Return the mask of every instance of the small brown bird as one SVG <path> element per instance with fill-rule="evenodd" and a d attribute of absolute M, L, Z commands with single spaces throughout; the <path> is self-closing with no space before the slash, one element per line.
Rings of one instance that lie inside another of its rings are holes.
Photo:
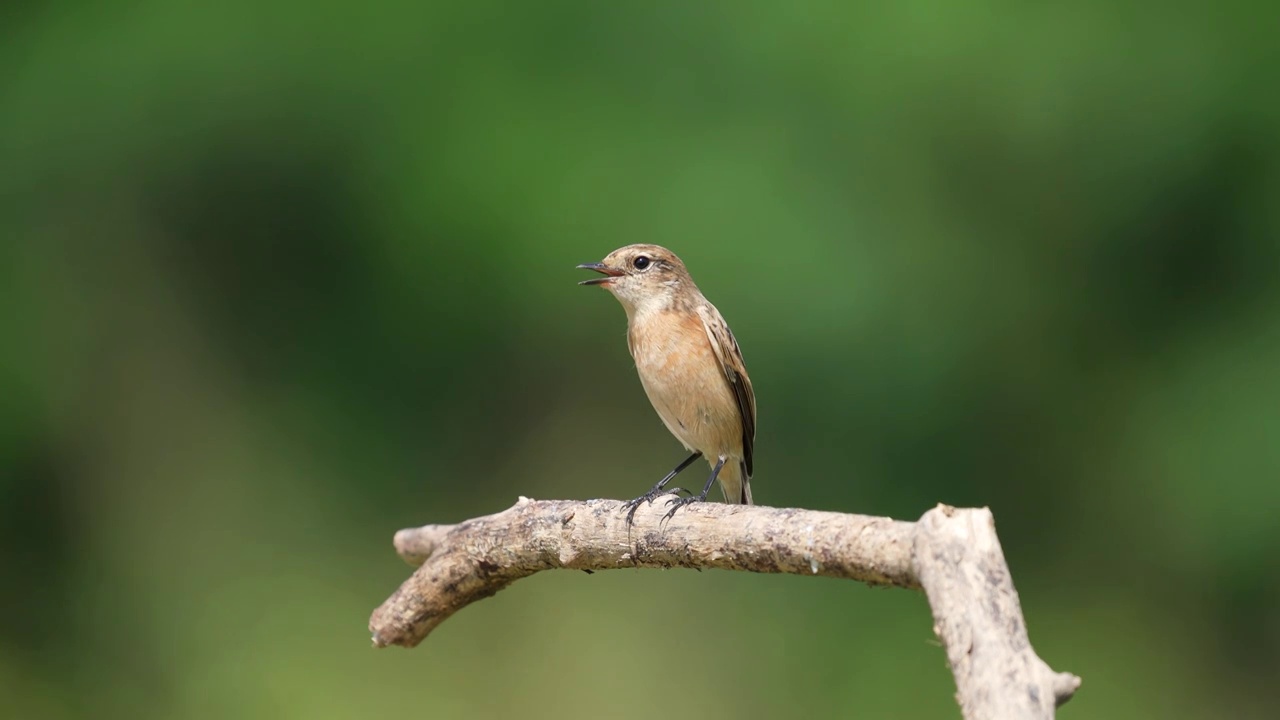
<path fill-rule="evenodd" d="M 752 504 L 749 482 L 752 475 L 756 414 L 754 392 L 737 342 L 719 311 L 703 296 L 680 259 L 668 249 L 652 244 L 635 244 L 615 250 L 601 261 L 577 266 L 601 273 L 603 277 L 581 281 L 581 285 L 599 285 L 610 291 L 624 307 L 628 318 L 628 346 L 647 396 L 667 428 L 692 454 L 645 494 L 627 503 L 629 523 L 640 503 L 653 501 L 676 475 L 704 455 L 713 469 L 700 495 L 680 498 L 681 487 L 668 491 L 678 495 L 667 503 L 675 506 L 664 516 L 669 518 L 683 505 L 704 500 L 717 478 L 728 504 Z"/>

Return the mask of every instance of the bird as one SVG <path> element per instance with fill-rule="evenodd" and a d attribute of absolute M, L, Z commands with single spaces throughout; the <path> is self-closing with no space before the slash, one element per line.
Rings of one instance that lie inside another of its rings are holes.
<path fill-rule="evenodd" d="M 627 344 L 646 395 L 665 426 L 692 453 L 646 493 L 622 505 L 630 525 L 639 506 L 662 495 L 667 484 L 701 456 L 713 468 L 699 496 L 678 487 L 664 492 L 676 495 L 666 502 L 671 506 L 663 519 L 668 521 L 682 506 L 704 501 L 717 479 L 727 504 L 752 504 L 751 482 L 756 424 L 756 399 L 738 342 L 718 309 L 702 295 L 683 262 L 672 251 L 655 244 L 633 244 L 616 249 L 599 262 L 580 264 L 576 267 L 601 274 L 578 284 L 605 288 L 622 304 L 628 320 Z"/>

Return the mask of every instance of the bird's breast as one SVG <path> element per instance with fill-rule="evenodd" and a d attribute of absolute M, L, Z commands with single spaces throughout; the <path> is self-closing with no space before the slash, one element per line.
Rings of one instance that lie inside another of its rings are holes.
<path fill-rule="evenodd" d="M 670 311 L 634 318 L 629 331 L 628 343 L 643 386 L 653 406 L 667 427 L 686 447 L 712 456 L 725 455 L 738 458 L 741 454 L 741 420 L 735 398 L 708 338 L 701 320 L 696 314 Z"/>

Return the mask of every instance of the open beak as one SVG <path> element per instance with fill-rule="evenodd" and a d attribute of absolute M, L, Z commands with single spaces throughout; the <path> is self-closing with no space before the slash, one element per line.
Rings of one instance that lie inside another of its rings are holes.
<path fill-rule="evenodd" d="M 604 277 L 593 278 L 579 282 L 580 285 L 596 285 L 608 283 L 614 278 L 624 274 L 622 271 L 611 268 L 601 263 L 597 263 L 578 264 L 577 269 L 586 269 L 601 273 Z"/>

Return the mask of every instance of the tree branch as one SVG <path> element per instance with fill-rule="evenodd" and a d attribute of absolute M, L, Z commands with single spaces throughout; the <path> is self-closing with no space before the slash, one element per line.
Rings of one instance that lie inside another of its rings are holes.
<path fill-rule="evenodd" d="M 522 498 L 509 510 L 454 525 L 429 525 L 396 533 L 396 552 L 419 569 L 373 613 L 369 624 L 375 646 L 400 645 L 411 648 L 456 611 L 536 572 L 556 568 L 594 570 L 639 567 L 711 568 L 847 578 L 871 584 L 924 590 L 957 685 L 957 699 L 967 719 L 1053 718 L 1055 707 L 1069 699 L 1081 683 L 1076 675 L 1055 672 L 1036 655 L 1029 642 L 1018 599 L 988 509 L 958 509 L 940 504 L 914 523 L 876 517 L 805 510 L 705 503 L 688 506 L 663 523 L 663 504 L 641 505 L 630 528 L 618 500 L 538 501 Z"/>

